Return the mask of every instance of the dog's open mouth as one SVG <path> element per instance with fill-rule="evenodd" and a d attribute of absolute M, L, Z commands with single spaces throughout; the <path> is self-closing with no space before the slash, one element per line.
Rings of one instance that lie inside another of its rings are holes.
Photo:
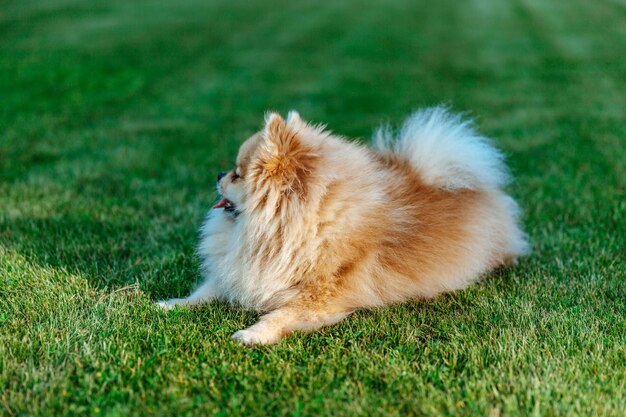
<path fill-rule="evenodd" d="M 223 198 L 211 208 L 215 209 L 222 208 L 223 208 L 225 212 L 231 214 L 236 217 L 239 213 L 236 209 L 236 208 L 235 204 L 231 201 L 225 198 Z"/>

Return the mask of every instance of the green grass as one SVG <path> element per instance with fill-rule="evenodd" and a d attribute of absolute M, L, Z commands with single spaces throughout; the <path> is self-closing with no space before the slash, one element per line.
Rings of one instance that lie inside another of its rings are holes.
<path fill-rule="evenodd" d="M 336 2 L 282 1 L 5 0 L 0 10 L 0 415 L 200 415 L 289 416 L 314 415 L 623 416 L 626 412 L 626 51 L 625 3 L 620 0 L 521 0 Z M 505 150 L 516 179 L 509 189 L 522 206 L 534 253 L 514 268 L 494 273 L 478 286 L 431 301 L 360 312 L 340 324 L 308 336 L 297 333 L 273 347 L 243 348 L 229 339 L 232 332 L 255 322 L 255 314 L 222 304 L 167 314 L 152 306 L 155 299 L 185 295 L 198 279 L 194 250 L 198 228 L 214 196 L 215 173 L 232 165 L 240 141 L 260 126 L 264 111 L 298 109 L 303 116 L 351 137 L 367 138 L 379 122 L 400 122 L 412 109 L 441 102 L 477 117 L 479 127 Z"/>

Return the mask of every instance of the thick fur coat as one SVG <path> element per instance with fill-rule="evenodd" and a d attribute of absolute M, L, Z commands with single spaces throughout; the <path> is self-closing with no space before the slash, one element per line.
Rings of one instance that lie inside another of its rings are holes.
<path fill-rule="evenodd" d="M 528 251 L 528 243 L 519 226 L 517 203 L 502 190 L 508 178 L 502 156 L 487 139 L 476 133 L 468 122 L 438 107 L 413 113 L 396 135 L 389 129 L 381 129 L 376 134 L 371 148 L 348 141 L 318 126 L 306 123 L 293 111 L 285 121 L 276 113 L 268 114 L 264 128 L 241 145 L 235 169 L 219 176 L 218 191 L 224 198 L 210 211 L 201 231 L 200 253 L 204 281 L 189 297 L 159 302 L 163 308 L 207 302 L 218 297 L 263 313 L 258 323 L 233 335 L 235 339 L 245 344 L 275 343 L 288 333 L 298 330 L 308 331 L 337 322 L 356 310 L 402 302 L 417 298 L 430 298 L 442 293 L 465 288 L 496 267 L 509 264 Z"/>

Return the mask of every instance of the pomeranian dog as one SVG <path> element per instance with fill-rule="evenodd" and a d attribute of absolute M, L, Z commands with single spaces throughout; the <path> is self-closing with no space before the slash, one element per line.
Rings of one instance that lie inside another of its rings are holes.
<path fill-rule="evenodd" d="M 223 198 L 214 205 L 201 229 L 201 240 L 198 251 L 202 259 L 203 282 L 189 297 L 159 302 L 160 306 L 168 309 L 178 305 L 190 306 L 220 298 L 263 313 L 257 323 L 233 334 L 233 338 L 244 344 L 273 344 L 292 331 L 309 331 L 338 322 L 356 310 L 388 305 L 418 298 L 431 298 L 445 292 L 463 289 L 494 268 L 511 263 L 528 252 L 528 242 L 518 223 L 518 205 L 502 189 L 508 178 L 502 155 L 466 121 L 439 106 L 414 113 L 396 134 L 387 127 L 377 131 L 371 149 L 333 134 L 323 126 L 307 123 L 294 111 L 285 120 L 277 113 L 268 113 L 263 129 L 242 144 L 233 170 L 218 175 L 217 191 Z"/>

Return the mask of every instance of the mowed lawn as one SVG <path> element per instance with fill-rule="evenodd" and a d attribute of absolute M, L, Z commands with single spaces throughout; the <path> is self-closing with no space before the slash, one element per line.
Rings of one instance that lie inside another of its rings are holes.
<path fill-rule="evenodd" d="M 285 1 L 5 0 L 0 6 L 0 415 L 137 415 L 303 416 L 307 415 L 624 416 L 626 404 L 626 4 L 618 0 L 335 1 Z M 296 334 L 271 347 L 244 348 L 230 340 L 231 333 L 253 323 L 257 315 L 222 303 L 166 314 L 153 305 L 154 300 L 187 294 L 198 278 L 195 248 L 198 227 L 215 198 L 215 174 L 232 166 L 240 142 L 260 126 L 265 111 L 297 109 L 305 119 L 326 123 L 334 131 L 366 142 L 380 122 L 398 123 L 415 108 L 444 103 L 477 119 L 477 126 L 503 149 L 516 179 L 509 188 L 524 210 L 523 220 L 534 250 L 514 268 L 497 271 L 466 291 L 380 310 L 359 312 L 338 325 L 310 335 Z"/>

